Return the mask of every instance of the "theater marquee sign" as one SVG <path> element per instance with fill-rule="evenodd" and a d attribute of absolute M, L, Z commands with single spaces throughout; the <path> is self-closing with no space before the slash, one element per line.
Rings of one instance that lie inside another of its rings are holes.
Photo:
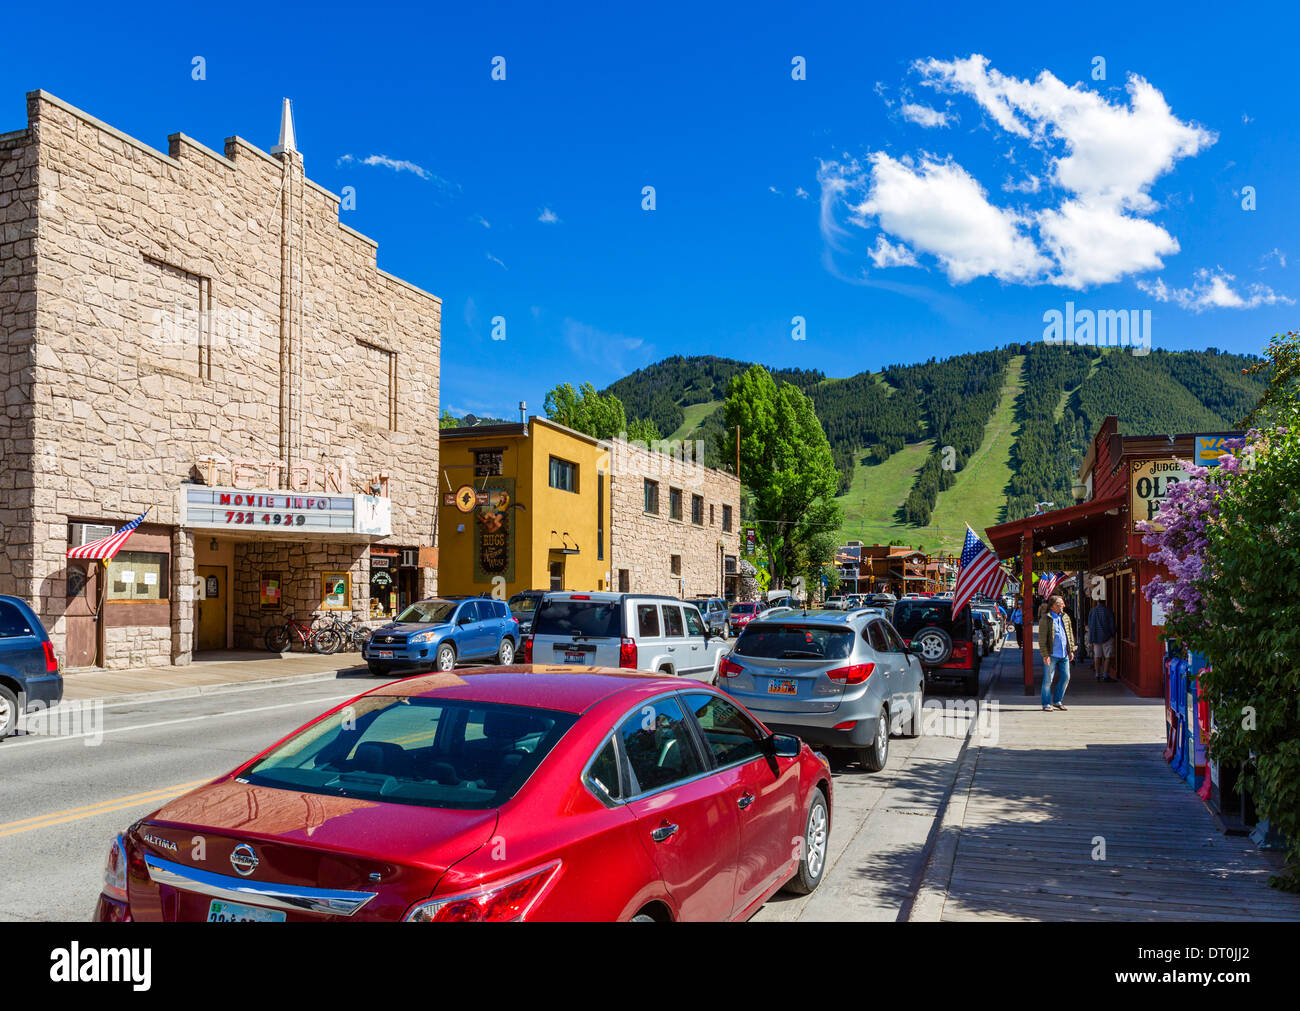
<path fill-rule="evenodd" d="M 274 490 L 248 490 L 223 486 L 185 485 L 181 492 L 181 524 L 182 528 L 269 535 L 321 534 L 342 537 L 386 537 L 391 535 L 391 500 L 379 496 L 304 494 Z"/>

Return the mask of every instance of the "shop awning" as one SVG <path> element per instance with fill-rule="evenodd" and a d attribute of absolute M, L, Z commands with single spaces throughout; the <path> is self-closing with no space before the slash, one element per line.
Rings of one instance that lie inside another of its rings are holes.
<path fill-rule="evenodd" d="M 985 528 L 992 549 L 1001 560 L 1020 554 L 1023 537 L 1027 534 L 1032 534 L 1035 550 L 1071 542 L 1104 525 L 1112 518 L 1128 508 L 1128 497 L 1126 493 L 1119 494 Z"/>

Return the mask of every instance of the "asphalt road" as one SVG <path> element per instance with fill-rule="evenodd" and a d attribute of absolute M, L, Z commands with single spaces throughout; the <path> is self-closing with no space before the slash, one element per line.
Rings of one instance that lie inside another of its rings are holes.
<path fill-rule="evenodd" d="M 21 735 L 0 741 L 0 905 L 0 921 L 44 920 L 85 921 L 93 911 L 110 842 L 117 832 L 179 794 L 224 773 L 327 708 L 377 684 L 378 680 L 351 677 L 310 683 L 246 688 L 185 699 L 117 703 L 102 708 L 101 737 Z M 960 716 L 918 739 L 893 738 L 887 768 L 874 776 L 853 765 L 835 770 L 835 804 L 827 876 L 812 897 L 778 896 L 757 914 L 756 920 L 833 920 L 896 919 L 919 881 L 925 843 L 953 776 L 966 724 Z M 927 700 L 960 702 L 961 694 L 939 691 Z M 989 657 L 984 664 L 984 684 L 996 666 Z"/>
<path fill-rule="evenodd" d="M 126 826 L 180 793 L 226 772 L 332 705 L 382 682 L 346 679 L 294 685 L 278 685 L 177 700 L 123 703 L 103 707 L 103 740 L 88 746 L 86 737 L 16 736 L 0 742 L 0 920 L 87 920 L 93 912 L 111 839 Z"/>

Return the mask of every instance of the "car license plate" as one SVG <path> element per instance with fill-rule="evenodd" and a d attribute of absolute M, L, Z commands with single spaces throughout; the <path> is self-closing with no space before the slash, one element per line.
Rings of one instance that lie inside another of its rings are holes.
<path fill-rule="evenodd" d="M 797 689 L 796 683 L 794 680 L 787 679 L 783 680 L 773 680 L 769 681 L 768 690 L 768 694 L 781 695 L 797 695 Z"/>
<path fill-rule="evenodd" d="M 285 912 L 217 900 L 213 900 L 210 904 L 207 922 L 282 922 L 286 920 Z"/>
<path fill-rule="evenodd" d="M 565 651 L 564 658 L 565 663 L 571 664 L 586 665 L 588 661 L 588 656 L 585 651 L 580 650 L 576 651 Z"/>
<path fill-rule="evenodd" d="M 376 658 L 393 658 L 394 654 L 392 650 L 374 650 L 373 653 Z"/>

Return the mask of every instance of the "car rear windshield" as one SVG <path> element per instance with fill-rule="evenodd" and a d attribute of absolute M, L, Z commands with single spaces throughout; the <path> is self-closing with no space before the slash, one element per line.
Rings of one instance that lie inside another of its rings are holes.
<path fill-rule="evenodd" d="M 499 807 L 514 795 L 578 718 L 573 714 L 518 706 L 414 697 L 377 697 L 362 698 L 290 738 L 241 776 L 251 784 L 325 795 L 434 808 L 485 809 Z"/>
<path fill-rule="evenodd" d="M 530 596 L 519 596 L 512 598 L 509 602 L 509 607 L 512 612 L 531 612 L 535 611 L 541 598 Z"/>
<path fill-rule="evenodd" d="M 748 625 L 733 649 L 739 655 L 758 658 L 783 659 L 846 659 L 853 650 L 854 634 L 850 629 L 813 626 L 776 624 L 763 622 Z"/>
<path fill-rule="evenodd" d="M 457 605 L 455 601 L 433 600 L 428 600 L 415 603 L 410 606 L 399 615 L 397 619 L 398 623 L 442 623 L 449 620 Z"/>
<path fill-rule="evenodd" d="M 945 630 L 955 639 L 969 639 L 969 609 L 964 606 L 957 620 L 953 622 L 951 603 L 946 601 L 908 599 L 899 601 L 894 607 L 892 623 L 898 632 L 905 638 L 910 638 L 921 629 L 928 626 L 936 626 Z"/>
<path fill-rule="evenodd" d="M 616 601 L 589 601 L 566 599 L 552 599 L 547 601 L 538 609 L 533 625 L 533 634 L 538 635 L 551 635 L 573 637 L 581 636 L 590 637 L 621 638 L 622 632 L 620 606 Z"/>

